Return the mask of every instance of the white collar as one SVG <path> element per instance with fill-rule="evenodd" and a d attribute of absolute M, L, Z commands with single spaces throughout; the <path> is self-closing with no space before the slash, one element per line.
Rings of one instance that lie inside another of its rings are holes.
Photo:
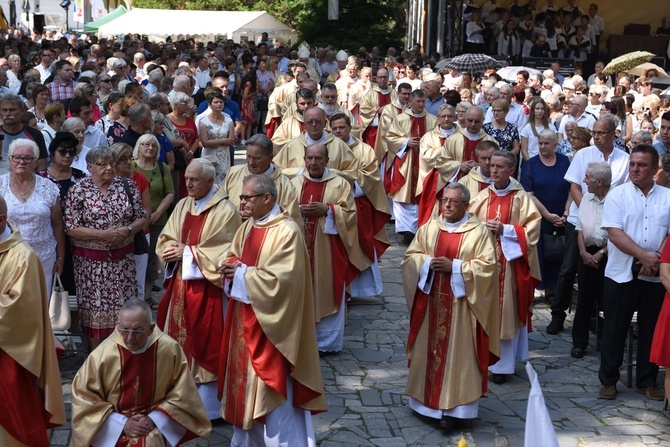
<path fill-rule="evenodd" d="M 261 223 L 265 222 L 273 218 L 277 215 L 279 214 L 280 210 L 279 206 L 276 202 L 275 204 L 268 214 L 267 214 L 261 218 L 257 219 L 254 219 L 254 222 Z"/>
<path fill-rule="evenodd" d="M 261 174 L 265 175 L 269 175 L 268 176 L 275 171 L 275 167 L 273 163 L 270 163 L 269 167 L 266 171 Z"/>
<path fill-rule="evenodd" d="M 313 140 L 309 135 L 306 131 L 305 133 L 305 137 L 308 144 L 308 146 L 316 143 L 323 144 L 327 138 L 327 134 L 324 129 L 322 136 L 319 140 Z"/>
<path fill-rule="evenodd" d="M 197 212 L 200 212 L 213 196 L 216 192 L 217 190 L 216 185 L 213 185 L 208 194 L 205 196 L 199 199 L 194 199 L 195 208 Z"/>
<path fill-rule="evenodd" d="M 147 339 L 147 341 L 143 348 L 140 349 L 136 351 L 129 351 L 133 354 L 136 355 L 144 353 L 148 348 L 152 340 L 153 333 Z"/>
<path fill-rule="evenodd" d="M 347 142 L 345 143 L 348 145 L 352 145 L 354 143 L 354 139 L 352 135 L 351 134 Z"/>
<path fill-rule="evenodd" d="M 479 134 L 473 134 L 469 132 L 466 128 L 463 128 L 463 131 L 467 138 L 474 141 L 479 140 L 480 138 L 481 130 Z"/>
<path fill-rule="evenodd" d="M 486 183 L 491 184 L 491 178 L 489 177 L 484 176 L 482 172 L 481 171 L 481 166 L 477 167 L 477 171 L 484 180 Z"/>
<path fill-rule="evenodd" d="M 440 127 L 438 127 L 439 130 L 443 136 L 447 137 L 453 134 L 456 130 L 456 128 L 452 126 L 452 128 L 450 129 L 443 129 Z"/>
<path fill-rule="evenodd" d="M 496 195 L 501 196 L 505 196 L 509 192 L 512 187 L 514 182 L 513 182 L 511 178 L 510 177 L 508 186 L 501 190 L 497 189 L 494 184 L 492 184 L 492 188 Z"/>
<path fill-rule="evenodd" d="M 444 223 L 446 228 L 449 233 L 452 233 L 465 223 L 469 218 L 468 214 L 466 213 L 460 221 L 454 223 L 450 223 L 445 220 L 447 219 L 444 219 Z"/>

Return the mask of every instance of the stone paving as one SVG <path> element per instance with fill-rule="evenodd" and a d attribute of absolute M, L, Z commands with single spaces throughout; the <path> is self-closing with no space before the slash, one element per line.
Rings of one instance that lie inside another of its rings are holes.
<path fill-rule="evenodd" d="M 446 436 L 432 421 L 419 417 L 409 409 L 404 392 L 407 370 L 405 346 L 409 321 L 399 268 L 399 264 L 406 247 L 395 242 L 382 259 L 381 268 L 385 290 L 381 296 L 352 300 L 349 306 L 344 346 L 342 353 L 323 358 L 321 362 L 329 411 L 313 417 L 318 444 L 323 447 L 353 447 L 456 446 L 462 436 L 470 447 L 523 447 L 526 406 L 530 388 L 523 362 L 518 362 L 515 375 L 504 385 L 489 384 L 489 397 L 480 401 L 479 418 Z M 571 315 L 566 323 L 567 330 L 556 336 L 548 336 L 544 330 L 550 318 L 549 306 L 541 299 L 535 306 L 533 324 L 536 330 L 530 334 L 530 361 L 538 373 L 547 406 L 561 447 L 615 447 L 670 446 L 670 421 L 663 413 L 663 402 L 653 402 L 619 382 L 619 397 L 613 401 L 597 399 L 599 356 L 591 346 L 582 360 L 569 357 L 571 345 L 570 330 Z M 187 446 L 226 446 L 230 444 L 231 429 L 229 425 L 215 426 L 211 440 L 192 440 Z M 70 384 L 80 358 L 62 360 L 63 391 L 69 416 Z M 54 429 L 51 441 L 52 446 L 68 445 L 70 426 Z M 659 383 L 662 387 L 664 374 L 660 373 Z"/>

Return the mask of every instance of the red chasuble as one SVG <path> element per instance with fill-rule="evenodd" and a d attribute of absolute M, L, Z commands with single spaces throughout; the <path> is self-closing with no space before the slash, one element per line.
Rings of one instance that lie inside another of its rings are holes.
<path fill-rule="evenodd" d="M 273 117 L 268 124 L 265 125 L 266 129 L 266 135 L 268 138 L 272 138 L 272 137 L 281 123 L 282 118 L 280 117 Z"/>
<path fill-rule="evenodd" d="M 440 175 L 437 169 L 433 169 L 428 176 L 424 179 L 423 188 L 421 194 L 417 195 L 417 201 L 419 204 L 419 212 L 418 225 L 421 226 L 425 224 L 430 218 L 436 202 L 442 193 L 444 187 L 437 192 L 437 187 Z M 441 147 L 444 146 L 447 137 L 440 137 L 439 142 Z"/>
<path fill-rule="evenodd" d="M 390 215 L 377 211 L 373 206 L 371 201 L 364 194 L 363 196 L 354 198 L 356 205 L 357 213 L 359 224 L 358 226 L 359 244 L 362 250 L 371 261 L 374 261 L 375 250 L 379 259 L 390 245 L 377 240 L 375 236 L 386 224 L 390 219 Z"/>
<path fill-rule="evenodd" d="M 532 331 L 531 315 L 529 308 L 533 301 L 534 289 L 540 282 L 531 277 L 528 259 L 528 251 L 524 227 L 514 225 L 523 256 L 512 261 L 515 272 L 514 278 L 517 290 L 517 303 L 519 320 L 528 326 L 528 332 Z M 490 190 L 487 213 L 487 219 L 494 219 L 506 224 L 510 224 L 512 212 L 513 200 L 517 192 L 513 191 L 504 196 L 499 196 Z M 502 306 L 504 294 L 504 281 L 506 269 L 506 260 L 503 254 L 499 235 L 495 235 L 495 242 L 499 268 L 499 280 L 501 320 L 502 318 Z"/>
<path fill-rule="evenodd" d="M 195 280 L 181 280 L 181 264 L 179 264 L 173 276 L 167 280 L 166 290 L 159 306 L 157 320 L 159 327 L 182 346 L 190 365 L 194 361 L 212 374 L 218 374 L 219 356 L 223 331 L 222 289 L 205 279 Z M 181 235 L 181 242 L 186 245 L 196 246 L 200 242 L 201 232 L 207 218 L 208 211 L 196 216 L 187 213 Z M 162 327 L 168 321 L 166 328 Z"/>
<path fill-rule="evenodd" d="M 361 136 L 362 141 L 374 148 L 378 129 L 378 126 L 367 125 L 368 126 L 363 133 L 362 138 Z M 380 110 L 385 106 L 391 103 L 392 99 L 390 93 L 385 94 L 379 91 L 377 92 L 378 100 L 378 106 L 376 116 L 378 116 Z"/>
<path fill-rule="evenodd" d="M 400 168 L 405 161 L 411 163 L 410 182 L 410 190 L 415 192 L 418 181 L 419 169 L 419 148 L 414 149 L 407 148 L 405 155 L 403 158 L 397 157 L 393 160 L 393 174 L 389 193 L 395 193 L 406 184 L 407 180 L 400 172 Z M 411 131 L 410 138 L 421 138 L 426 132 L 426 123 L 425 116 L 418 117 L 411 116 Z M 415 195 L 411 194 L 410 204 L 417 204 Z"/>
<path fill-rule="evenodd" d="M 473 160 L 478 163 L 478 157 L 476 153 L 476 149 L 478 145 L 481 140 L 481 138 L 477 140 L 471 140 L 464 135 L 463 136 L 464 144 L 462 162 L 466 161 Z M 467 175 L 462 172 L 458 172 L 458 180 Z"/>
<path fill-rule="evenodd" d="M 360 272 L 351 265 L 348 258 L 348 255 L 339 235 L 329 235 L 331 243 L 331 252 L 333 272 L 334 296 L 335 307 L 339 309 L 341 299 L 345 286 L 351 283 Z M 316 236 L 319 220 L 326 217 L 309 216 L 304 218 L 303 222 L 304 234 L 310 261 L 310 268 L 312 272 L 312 282 L 317 274 L 314 270 L 314 255 Z M 327 182 L 315 182 L 305 178 L 303 182 L 302 191 L 299 204 L 301 205 L 316 202 L 323 202 Z M 329 205 L 333 214 L 332 205 Z"/>
<path fill-rule="evenodd" d="M 35 376 L 17 362 L 9 355 L 0 348 L 0 370 L 3 376 L 0 382 L 0 424 L 11 436 L 25 445 L 37 447 L 46 447 L 50 446 L 47 434 L 47 429 L 53 427 L 47 422 L 52 416 L 44 409 L 44 405 L 40 398 L 35 380 Z"/>

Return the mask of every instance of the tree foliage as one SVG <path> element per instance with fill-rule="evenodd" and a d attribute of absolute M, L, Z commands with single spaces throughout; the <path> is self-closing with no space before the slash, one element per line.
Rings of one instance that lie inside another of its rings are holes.
<path fill-rule="evenodd" d="M 369 47 L 376 45 L 381 47 L 400 46 L 404 35 L 404 2 L 399 0 L 339 0 L 339 21 L 328 21 L 327 0 L 148 0 L 133 0 L 133 7 L 155 9 L 233 11 L 266 11 L 282 22 L 296 29 L 300 35 L 300 40 L 305 40 L 312 45 L 323 46 L 330 43 L 334 44 L 339 48 L 347 48 L 354 52 L 361 46 Z"/>

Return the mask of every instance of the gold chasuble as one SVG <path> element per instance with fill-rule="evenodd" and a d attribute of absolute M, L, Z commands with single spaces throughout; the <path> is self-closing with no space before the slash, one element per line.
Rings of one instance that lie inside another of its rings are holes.
<path fill-rule="evenodd" d="M 385 226 L 391 216 L 387 198 L 380 174 L 378 161 L 372 148 L 357 138 L 352 138 L 352 142 L 349 146 L 358 161 L 359 169 L 358 184 L 365 195 L 355 198 L 357 211 L 359 243 L 363 252 L 372 263 L 375 253 L 379 258 L 390 245 Z"/>
<path fill-rule="evenodd" d="M 385 191 L 388 193 L 391 183 L 391 173 L 392 163 L 389 162 L 388 155 L 388 143 L 386 137 L 389 128 L 397 116 L 401 114 L 404 108 L 398 105 L 397 100 L 379 109 L 379 125 L 377 129 L 377 133 L 374 145 L 371 145 L 374 149 L 382 170 L 382 178 L 384 183 Z"/>
<path fill-rule="evenodd" d="M 294 380 L 293 406 L 316 413 L 326 410 L 326 406 L 316 338 L 309 259 L 300 227 L 284 211 L 264 222 L 248 219 L 236 233 L 229 251 L 221 262 L 241 261 L 248 266 L 244 276 L 250 304 L 246 304 L 232 298 L 228 300 L 218 384 L 218 391 L 222 401 L 222 417 L 237 427 L 248 431 L 255 422 L 263 423 L 267 415 L 287 400 L 287 375 Z"/>
<path fill-rule="evenodd" d="M 289 84 L 277 85 L 276 87 L 270 95 L 268 101 L 268 111 L 265 122 L 265 126 L 267 131 L 267 136 L 272 139 L 277 129 L 280 125 L 282 121 L 282 115 L 281 111 L 282 105 L 286 98 L 295 92 L 298 87 L 295 79 L 288 83 Z M 283 76 L 279 78 L 283 80 Z"/>
<path fill-rule="evenodd" d="M 0 370 L 2 377 L 0 384 L 0 445 L 10 447 L 20 446 L 37 447 L 49 447 L 47 429 L 65 424 L 66 420 L 60 376 L 46 299 L 46 285 L 42 266 L 36 254 L 23 239 L 18 231 L 7 224 L 12 233 L 0 245 L 0 329 Z"/>
<path fill-rule="evenodd" d="M 322 145 L 326 146 L 328 153 L 328 169 L 337 171 L 337 174 L 344 178 L 353 186 L 354 182 L 358 177 L 358 163 L 353 153 L 343 141 L 335 137 L 330 133 L 326 132 L 326 138 Z M 282 173 L 290 178 L 294 178 L 300 170 L 304 168 L 304 161 L 305 153 L 308 143 L 304 132 L 299 137 L 295 138 L 285 145 L 283 149 L 276 154 L 273 160 L 274 164 L 281 169 Z"/>
<path fill-rule="evenodd" d="M 296 108 L 292 113 L 287 115 L 283 120 L 272 136 L 273 147 L 273 151 L 275 155 L 289 142 L 302 134 L 306 130 L 306 126 L 303 115 Z"/>
<path fill-rule="evenodd" d="M 161 412 L 187 430 L 179 443 L 198 437 L 210 438 L 211 426 L 191 375 L 183 351 L 177 343 L 155 327 L 145 352 L 134 354 L 128 350 L 120 334 L 116 331 L 89 355 L 72 382 L 72 446 L 89 446 L 111 413 L 116 412 L 128 417 L 139 414 L 148 415 L 153 411 Z M 144 438 L 130 438 L 123 433 L 115 445 L 126 447 L 161 447 L 169 445 L 157 427 Z"/>
<path fill-rule="evenodd" d="M 374 148 L 380 121 L 375 122 L 375 118 L 379 118 L 379 113 L 383 107 L 397 100 L 397 90 L 390 88 L 383 92 L 377 84 L 373 84 L 371 89 L 364 95 L 360 102 L 359 109 L 359 123 L 362 134 L 361 139 L 367 144 Z"/>
<path fill-rule="evenodd" d="M 468 220 L 451 233 L 447 231 L 442 217 L 431 220 L 419 229 L 404 257 L 401 266 L 405 291 L 410 317 L 410 328 L 407 347 L 410 369 L 405 393 L 430 408 L 446 410 L 472 402 L 487 394 L 487 368 L 499 359 L 499 325 L 496 254 L 491 232 L 474 216 L 470 216 Z M 430 291 L 427 295 L 419 287 L 420 272 L 429 256 L 462 260 L 461 271 L 465 286 L 466 297 L 456 298 L 451 288 L 451 273 L 430 271 L 434 277 Z"/>
<path fill-rule="evenodd" d="M 419 148 L 413 149 L 406 147 L 403 157 L 398 157 L 397 154 L 409 138 L 422 138 L 429 129 L 435 128 L 437 122 L 435 117 L 424 110 L 419 117 L 415 116 L 407 109 L 396 118 L 391 125 L 386 136 L 388 153 L 387 160 L 391 167 L 391 183 L 389 193 L 389 197 L 398 202 L 412 204 L 417 204 L 416 196 L 419 173 Z"/>
<path fill-rule="evenodd" d="M 446 140 L 445 146 L 446 156 L 448 160 L 443 172 L 451 178 L 455 175 L 463 162 L 471 160 L 478 162 L 478 158 L 476 152 L 477 145 L 482 141 L 487 141 L 498 142 L 493 138 L 481 130 L 476 139 L 472 140 L 467 137 L 465 129 L 461 128 Z M 465 174 L 458 172 L 458 179 L 462 178 Z"/>
<path fill-rule="evenodd" d="M 479 168 L 474 168 L 469 171 L 468 175 L 462 177 L 458 182 L 466 187 L 470 193 L 470 196 L 474 198 L 478 193 L 487 188 L 490 184 L 491 180 L 490 179 L 485 179 L 480 172 Z"/>
<path fill-rule="evenodd" d="M 289 178 L 281 172 L 279 168 L 274 165 L 274 170 L 268 174 L 273 181 L 277 189 L 278 194 L 277 203 L 288 212 L 290 216 L 300 224 L 302 223 L 302 219 L 298 205 L 297 195 L 294 187 Z M 240 201 L 239 196 L 242 194 L 243 180 L 246 176 L 251 175 L 246 164 L 231 167 L 227 175 L 223 186 L 228 195 L 228 199 L 236 209 L 240 210 Z"/>
<path fill-rule="evenodd" d="M 362 259 L 359 245 L 356 210 L 356 206 L 348 183 L 332 171 L 326 172 L 320 180 L 311 180 L 306 170 L 302 175 L 295 177 L 292 181 L 299 195 L 300 204 L 319 202 L 329 205 L 337 230 L 337 234 L 325 234 L 326 216 L 303 218 L 303 231 L 308 252 L 313 284 L 315 308 L 315 318 L 317 322 L 323 318 L 336 313 L 339 309 L 345 287 L 351 283 L 359 273 L 370 265 L 370 261 Z"/>
<path fill-rule="evenodd" d="M 499 234 L 494 238 L 499 267 L 498 274 L 498 284 L 500 292 L 500 339 L 513 339 L 518 330 L 527 325 L 529 333 L 532 329 L 531 323 L 534 288 L 541 281 L 541 277 L 536 247 L 540 236 L 541 216 L 530 196 L 516 180 L 510 178 L 511 185 L 506 195 L 498 196 L 492 184 L 470 201 L 468 211 L 475 214 L 483 221 L 494 219 L 514 227 L 523 256 L 508 262 L 503 253 Z"/>
<path fill-rule="evenodd" d="M 240 215 L 228 200 L 226 190 L 216 185 L 216 192 L 200 212 L 196 211 L 194 198 L 188 197 L 180 200 L 159 237 L 157 243 L 157 253 L 159 257 L 166 248 L 177 242 L 187 245 L 191 250 L 198 268 L 204 279 L 182 279 L 182 262 L 175 263 L 173 276 L 165 281 L 165 293 L 160 302 L 157 319 L 157 325 L 180 344 L 183 349 L 197 384 L 216 382 L 223 330 L 222 287 L 222 278 L 218 270 L 218 260 L 227 250 L 234 234 L 241 224 Z"/>
<path fill-rule="evenodd" d="M 420 156 L 419 171 L 416 194 L 419 207 L 419 218 L 418 225 L 421 226 L 427 222 L 430 218 L 437 216 L 439 206 L 436 206 L 438 196 L 446 184 L 448 184 L 451 176 L 447 177 L 449 171 L 445 169 L 447 160 L 444 145 L 447 138 L 443 135 L 438 125 L 434 129 L 424 135 L 421 139 L 419 152 Z"/>

